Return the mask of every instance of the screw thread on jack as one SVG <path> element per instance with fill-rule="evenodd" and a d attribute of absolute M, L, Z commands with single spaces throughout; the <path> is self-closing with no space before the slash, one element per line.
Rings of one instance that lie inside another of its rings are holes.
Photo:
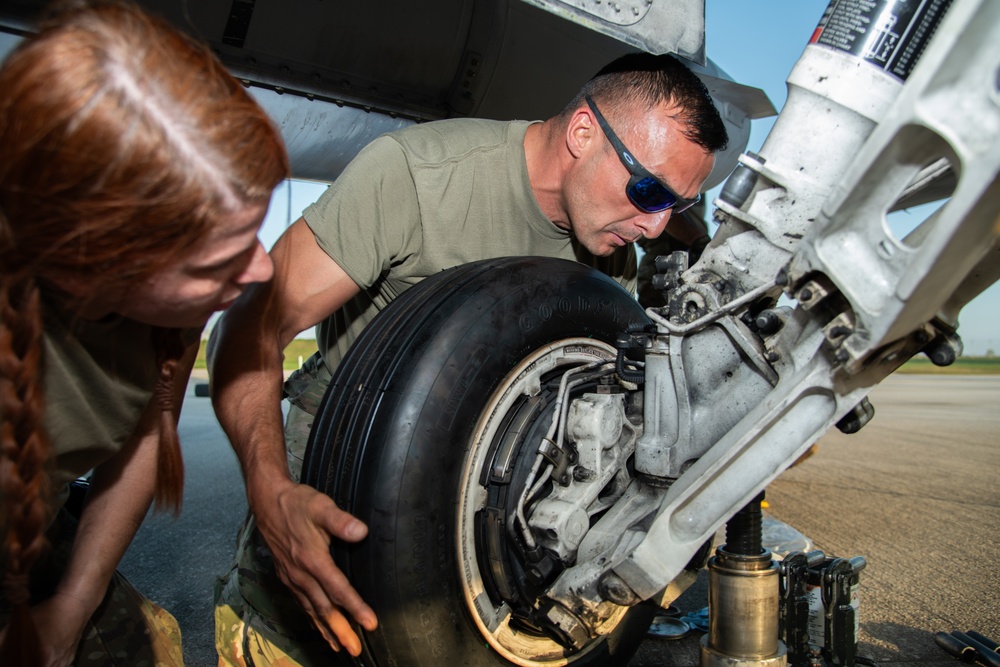
<path fill-rule="evenodd" d="M 727 524 L 725 552 L 736 555 L 753 556 L 762 555 L 762 512 L 761 505 L 764 499 L 764 493 L 761 493 L 731 518 Z"/>

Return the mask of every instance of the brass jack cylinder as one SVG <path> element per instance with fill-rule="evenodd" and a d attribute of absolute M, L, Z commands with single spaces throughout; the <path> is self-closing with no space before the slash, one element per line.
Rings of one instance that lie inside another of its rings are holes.
<path fill-rule="evenodd" d="M 784 667 L 787 663 L 787 649 L 779 639 L 779 570 L 769 551 L 760 547 L 760 497 L 742 510 L 727 526 L 727 545 L 717 548 L 715 556 L 708 562 L 709 580 L 709 631 L 701 640 L 700 667 Z"/>

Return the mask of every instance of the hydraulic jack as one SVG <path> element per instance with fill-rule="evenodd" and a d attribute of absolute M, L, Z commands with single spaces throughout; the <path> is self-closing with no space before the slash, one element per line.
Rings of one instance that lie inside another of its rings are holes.
<path fill-rule="evenodd" d="M 709 561 L 709 631 L 702 639 L 700 663 L 702 667 L 774 667 L 787 665 L 787 650 L 779 638 L 779 569 L 770 552 L 762 547 L 762 519 L 761 494 L 727 522 L 726 544 L 717 548 L 715 556 Z"/>
<path fill-rule="evenodd" d="M 821 551 L 789 553 L 780 564 L 773 560 L 771 552 L 762 546 L 761 494 L 726 523 L 726 542 L 709 562 L 709 629 L 701 644 L 701 667 L 852 667 L 857 664 L 872 664 L 870 660 L 857 655 L 859 575 L 866 565 L 865 558 L 829 558 Z"/>

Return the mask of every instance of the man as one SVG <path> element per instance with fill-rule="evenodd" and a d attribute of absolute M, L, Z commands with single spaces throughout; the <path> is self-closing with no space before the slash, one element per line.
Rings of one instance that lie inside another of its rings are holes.
<path fill-rule="evenodd" d="M 330 657 L 325 644 L 358 655 L 361 647 L 350 621 L 372 631 L 377 622 L 374 614 L 329 557 L 330 540 L 357 541 L 366 538 L 366 525 L 336 507 L 331 499 L 297 482 L 312 413 L 336 365 L 367 322 L 406 288 L 444 269 L 481 259 L 518 255 L 537 255 L 574 259 L 595 266 L 633 290 L 636 271 L 633 241 L 660 236 L 672 214 L 693 204 L 728 137 L 704 84 L 673 57 L 634 54 L 615 61 L 590 80 L 561 114 L 539 123 L 457 119 L 414 126 L 377 139 L 361 152 L 329 190 L 292 225 L 271 250 L 276 278 L 237 303 L 217 326 L 210 357 L 214 405 L 244 469 L 249 503 L 256 520 L 244 526 L 233 571 L 219 586 L 216 615 L 217 641 L 222 663 L 243 664 L 243 652 L 252 651 L 254 659 L 307 664 Z M 297 333 L 316 324 L 320 355 L 283 387 L 292 404 L 283 438 L 280 403 L 283 390 L 280 352 Z M 323 637 L 308 628 L 307 617 Z"/>

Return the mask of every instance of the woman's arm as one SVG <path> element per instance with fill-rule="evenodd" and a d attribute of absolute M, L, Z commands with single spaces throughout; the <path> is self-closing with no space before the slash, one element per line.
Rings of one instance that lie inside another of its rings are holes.
<path fill-rule="evenodd" d="M 95 469 L 87 501 L 81 518 L 68 565 L 54 596 L 32 610 L 44 646 L 51 651 L 48 665 L 59 666 L 71 664 L 84 627 L 102 601 L 113 573 L 146 515 L 152 501 L 157 475 L 156 463 L 160 442 L 160 408 L 154 395 L 131 436 L 119 453 Z M 195 343 L 185 353 L 178 366 L 174 382 L 174 414 L 178 414 L 198 347 Z"/>

